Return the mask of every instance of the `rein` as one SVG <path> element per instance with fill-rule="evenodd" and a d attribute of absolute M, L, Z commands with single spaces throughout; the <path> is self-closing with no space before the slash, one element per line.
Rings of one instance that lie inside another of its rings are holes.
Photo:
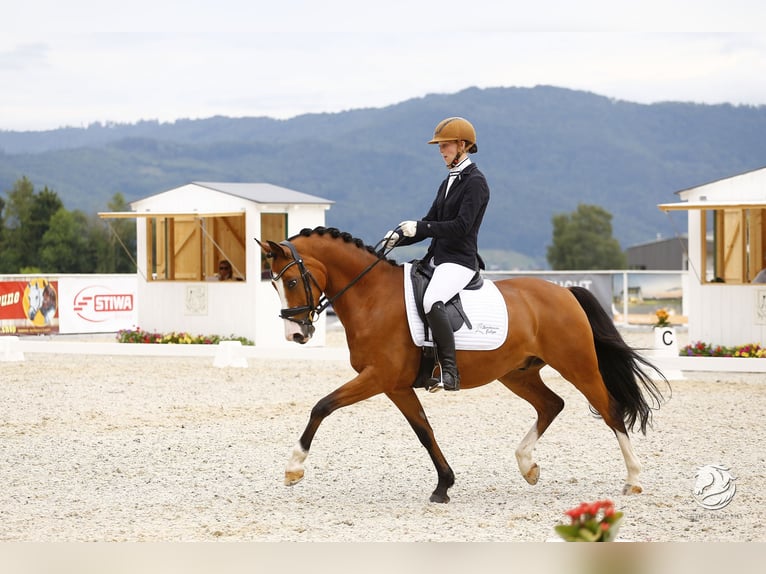
<path fill-rule="evenodd" d="M 280 318 L 292 321 L 302 325 L 310 326 L 319 316 L 343 294 L 360 280 L 384 259 L 379 256 L 343 288 L 333 296 L 328 298 L 311 273 L 305 266 L 302 258 L 293 244 L 288 239 L 279 243 L 288 248 L 292 255 L 293 261 L 286 265 L 276 276 L 272 274 L 272 282 L 278 281 L 287 270 L 294 265 L 298 266 L 306 295 L 306 305 L 282 309 L 280 313 Z M 322 293 L 316 305 L 314 303 L 313 292 L 311 288 L 311 282 Z M 302 313 L 307 313 L 306 319 L 296 319 L 295 316 Z"/>

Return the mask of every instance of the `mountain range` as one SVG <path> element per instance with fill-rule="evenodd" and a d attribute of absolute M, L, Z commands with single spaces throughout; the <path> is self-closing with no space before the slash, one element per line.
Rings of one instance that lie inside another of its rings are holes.
<path fill-rule="evenodd" d="M 56 192 L 66 207 L 91 213 L 105 210 L 108 200 L 119 191 L 129 202 L 194 181 L 266 182 L 334 200 L 326 222 L 373 244 L 400 221 L 424 216 L 446 171 L 435 146 L 426 145 L 441 118 L 458 115 L 468 118 L 477 130 L 478 152 L 472 157 L 488 179 L 492 195 L 480 236 L 481 251 L 514 253 L 519 267 L 546 268 L 545 252 L 552 239 L 552 216 L 575 211 L 579 204 L 599 205 L 612 214 L 613 233 L 623 248 L 682 233 L 686 230 L 685 214 L 661 214 L 656 205 L 676 200 L 676 191 L 766 166 L 766 106 L 715 105 L 680 102 L 641 104 L 553 86 L 528 88 L 469 88 L 453 94 L 432 94 L 381 108 L 356 109 L 337 113 L 307 114 L 284 120 L 261 117 L 183 119 L 168 123 L 147 120 L 131 124 L 96 124 L 35 132 L 0 131 L 0 191 L 6 192 L 24 175 L 40 190 L 45 186 Z"/>

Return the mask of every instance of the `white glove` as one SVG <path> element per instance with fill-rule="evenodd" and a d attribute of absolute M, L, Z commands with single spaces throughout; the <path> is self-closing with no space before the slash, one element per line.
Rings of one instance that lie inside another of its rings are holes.
<path fill-rule="evenodd" d="M 404 236 L 407 237 L 415 237 L 417 230 L 417 221 L 404 221 L 399 224 L 399 228 L 401 229 Z"/>
<path fill-rule="evenodd" d="M 385 243 L 385 247 L 388 249 L 393 249 L 399 241 L 400 237 L 398 233 L 392 230 L 386 233 L 384 237 Z"/>

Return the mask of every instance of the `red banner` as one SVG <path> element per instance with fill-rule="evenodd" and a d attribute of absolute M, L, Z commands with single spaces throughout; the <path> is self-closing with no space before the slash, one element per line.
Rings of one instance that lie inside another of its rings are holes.
<path fill-rule="evenodd" d="M 58 333 L 59 329 L 58 296 L 58 281 L 50 281 L 44 278 L 33 278 L 27 281 L 0 281 L 0 334 L 14 335 Z"/>

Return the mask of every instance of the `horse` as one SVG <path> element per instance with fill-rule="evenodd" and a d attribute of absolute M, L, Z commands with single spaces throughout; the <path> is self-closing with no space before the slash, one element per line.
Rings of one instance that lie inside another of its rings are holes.
<path fill-rule="evenodd" d="M 331 305 L 345 330 L 351 365 L 357 375 L 317 402 L 311 411 L 308 423 L 292 451 L 285 472 L 284 484 L 292 487 L 304 478 L 306 460 L 314 437 L 323 420 L 337 410 L 383 393 L 401 411 L 432 460 L 438 481 L 429 501 L 437 503 L 449 503 L 448 490 L 454 485 L 454 473 L 441 450 L 413 385 L 420 368 L 422 349 L 412 341 L 405 310 L 403 265 L 388 257 L 385 249 L 378 250 L 335 228 L 306 229 L 280 243 L 256 240 L 271 266 L 272 282 L 281 299 L 286 339 L 301 344 L 307 343 L 315 332 L 314 321 Z M 665 399 L 647 371 L 654 370 L 664 379 L 661 372 L 625 342 L 611 319 L 593 295 L 583 287 L 566 288 L 540 278 L 521 277 L 495 281 L 507 308 L 509 324 L 506 340 L 494 351 L 457 351 L 457 362 L 461 377 L 461 389 L 469 390 L 497 380 L 513 393 L 530 403 L 538 417 L 514 452 L 523 478 L 531 485 L 538 483 L 540 468 L 533 458 L 534 446 L 564 406 L 564 400 L 546 386 L 539 371 L 547 364 L 584 394 L 591 408 L 615 434 L 628 472 L 622 492 L 631 495 L 643 491 L 638 478 L 642 467 L 634 452 L 628 434 L 637 425 L 645 435 L 653 412 Z"/>

